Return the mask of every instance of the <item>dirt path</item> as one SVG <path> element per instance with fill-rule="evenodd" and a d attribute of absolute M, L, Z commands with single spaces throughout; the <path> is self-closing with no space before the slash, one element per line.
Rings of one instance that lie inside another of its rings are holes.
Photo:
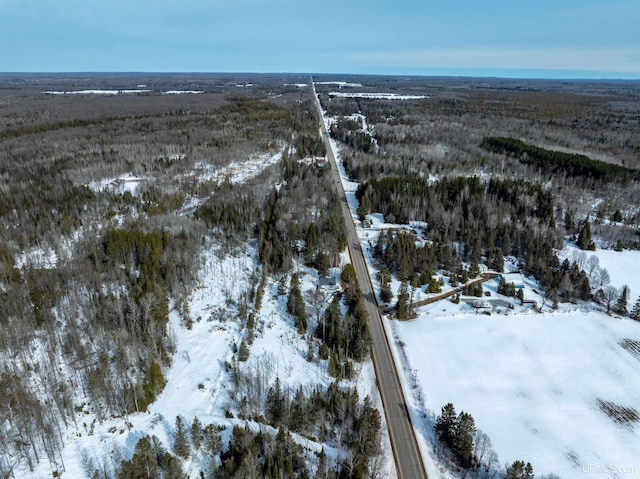
<path fill-rule="evenodd" d="M 499 273 L 490 272 L 482 273 L 479 278 L 476 278 L 466 283 L 465 285 L 457 287 L 449 291 L 433 296 L 421 301 L 413 303 L 411 308 L 415 308 L 423 306 L 434 303 L 441 300 L 452 296 L 457 293 L 462 292 L 464 288 L 470 286 L 483 283 L 497 277 Z"/>

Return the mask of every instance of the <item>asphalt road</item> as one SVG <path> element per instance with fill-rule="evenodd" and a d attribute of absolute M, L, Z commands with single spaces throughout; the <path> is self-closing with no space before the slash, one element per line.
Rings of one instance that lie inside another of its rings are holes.
<path fill-rule="evenodd" d="M 383 325 L 362 251 L 340 178 L 324 121 L 321 120 L 322 136 L 325 143 L 329 162 L 336 187 L 342 198 L 342 212 L 347 230 L 349 251 L 365 301 L 372 338 L 372 356 L 376 375 L 377 385 L 381 395 L 398 477 L 399 479 L 420 478 L 427 477 L 421 457 L 394 361 Z M 319 103 L 316 101 L 321 119 L 322 115 Z"/>

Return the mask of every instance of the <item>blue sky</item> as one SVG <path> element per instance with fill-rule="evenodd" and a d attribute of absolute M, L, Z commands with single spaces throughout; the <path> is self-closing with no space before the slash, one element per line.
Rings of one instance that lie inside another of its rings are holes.
<path fill-rule="evenodd" d="M 0 71 L 37 72 L 111 71 L 162 72 L 270 72 L 450 75 L 567 78 L 640 78 L 640 0 L 323 0 L 0 0 Z"/>

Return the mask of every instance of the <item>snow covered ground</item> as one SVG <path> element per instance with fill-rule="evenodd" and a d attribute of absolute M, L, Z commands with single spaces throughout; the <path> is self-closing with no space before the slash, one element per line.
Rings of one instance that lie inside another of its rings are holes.
<path fill-rule="evenodd" d="M 424 395 L 424 402 L 413 407 L 438 415 L 440 408 L 448 402 L 473 415 L 478 427 L 488 434 L 502 463 L 521 459 L 532 462 L 535 473 L 555 473 L 564 478 L 582 477 L 583 469 L 593 465 L 635 466 L 636 474 L 625 477 L 640 477 L 640 423 L 617 423 L 603 411 L 605 403 L 637 410 L 640 403 L 640 355 L 629 346 L 640 345 L 640 324 L 630 320 L 613 319 L 603 313 L 563 312 L 554 314 L 484 315 L 458 313 L 445 309 L 438 303 L 421 312 L 416 321 L 391 323 L 409 361 L 409 368 L 414 371 Z"/>
<path fill-rule="evenodd" d="M 43 94 L 56 95 L 109 95 L 130 94 L 147 93 L 153 91 L 148 89 L 130 89 L 114 90 L 90 89 L 85 90 L 63 91 L 44 91 Z"/>
<path fill-rule="evenodd" d="M 107 189 L 118 194 L 123 194 L 128 191 L 131 195 L 136 196 L 140 193 L 141 185 L 146 182 L 153 180 L 153 178 L 145 177 L 136 177 L 130 174 L 126 174 L 116 178 L 105 178 L 98 180 L 91 181 L 87 186 L 90 189 L 95 192 L 103 191 Z"/>
<path fill-rule="evenodd" d="M 130 94 L 149 93 L 155 91 L 150 89 L 123 89 L 119 90 L 113 89 L 91 89 L 81 90 L 59 91 L 44 91 L 43 94 L 54 95 L 106 95 L 111 96 L 115 95 Z M 199 94 L 205 92 L 202 90 L 167 90 L 160 93 L 164 95 L 187 94 Z"/>
<path fill-rule="evenodd" d="M 377 93 L 355 92 L 329 92 L 328 94 L 331 96 L 347 98 L 377 99 L 396 100 L 414 100 L 425 99 L 429 96 L 419 95 L 405 95 L 393 93 Z"/>
<path fill-rule="evenodd" d="M 564 248 L 558 255 L 562 258 L 574 259 L 579 254 L 584 253 L 588 261 L 593 256 L 598 258 L 600 268 L 606 268 L 610 276 L 612 285 L 619 289 L 625 285 L 629 287 L 629 310 L 640 294 L 640 251 L 635 251 L 627 250 L 620 252 L 613 250 L 597 249 L 594 251 L 581 251 L 575 245 L 567 243 Z M 584 269 L 589 268 L 586 264 Z"/>
<path fill-rule="evenodd" d="M 224 363 L 233 361 L 234 347 L 240 344 L 243 334 L 238 317 L 238 301 L 250 288 L 250 280 L 257 267 L 257 252 L 250 247 L 234 256 L 219 258 L 214 244 L 209 246 L 203 255 L 200 284 L 193 290 L 188 303 L 189 316 L 193 322 L 190 328 L 175 310 L 171 310 L 168 330 L 176 349 L 171 366 L 165 373 L 166 386 L 147 412 L 109 418 L 100 424 L 87 405 L 77 415 L 77 428 L 71 425 L 65 434 L 65 446 L 62 453 L 64 468 L 63 477 L 79 478 L 86 477 L 86 470 L 106 465 L 107 470 L 113 470 L 113 464 L 131 457 L 138 440 L 146 435 L 156 435 L 169 450 L 173 443 L 173 428 L 178 414 L 187 425 L 197 416 L 204 425 L 211 423 L 227 427 L 222 438 L 227 438 L 235 424 L 257 429 L 259 425 L 226 416 L 229 409 L 237 415 L 230 396 L 231 382 Z M 298 335 L 293 320 L 286 312 L 287 295 L 278 296 L 277 280 L 273 279 L 266 287 L 263 304 L 256 317 L 255 339 L 250 348 L 249 361 L 239 364 L 243 371 L 259 370 L 265 375 L 267 384 L 272 386 L 276 377 L 280 378 L 283 389 L 289 389 L 292 395 L 300 384 L 306 389 L 314 387 L 325 388 L 333 381 L 327 374 L 327 361 L 309 362 L 306 358 L 308 347 L 307 339 Z M 381 410 L 371 361 L 358 366 L 360 370 L 350 386 L 357 388 L 361 398 L 369 396 Z M 317 286 L 317 272 L 300 266 L 301 289 L 306 298 Z M 33 472 L 18 470 L 16 477 L 37 478 L 51 477 L 53 467 L 44 459 Z M 309 464 L 314 465 L 322 445 L 294 435 L 307 450 Z M 203 456 L 196 454 L 186 464 L 187 475 L 194 478 L 206 462 Z M 395 477 L 394 465 L 387 453 L 382 469 L 385 477 Z M 315 310 L 310 306 L 309 330 L 316 328 Z M 339 450 L 325 446 L 328 457 L 338 458 Z M 389 451 L 388 437 L 383 433 L 383 447 Z M 74 398 L 76 404 L 84 404 L 85 398 Z M 332 274 L 339 275 L 340 268 L 336 268 Z M 331 300 L 329 295 L 323 307 Z"/>

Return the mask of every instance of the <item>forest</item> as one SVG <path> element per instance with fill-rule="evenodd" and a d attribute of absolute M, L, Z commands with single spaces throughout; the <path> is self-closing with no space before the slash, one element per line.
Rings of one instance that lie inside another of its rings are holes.
<path fill-rule="evenodd" d="M 193 323 L 187 301 L 198 280 L 201 258 L 206 248 L 231 256 L 253 240 L 258 248 L 257 277 L 251 298 L 232 298 L 245 337 L 228 372 L 237 389 L 231 414 L 275 428 L 272 435 L 237 426 L 225 443 L 223 427 L 178 416 L 172 428 L 173 448 L 151 436 L 141 437 L 131 457 L 119 456 L 110 467 L 88 456 L 83 459 L 86 477 L 185 477 L 184 461 L 194 453 L 207 458 L 200 471 L 210 477 L 245 477 L 253 473 L 269 477 L 368 477 L 370 461 L 379 455 L 380 418 L 378 410 L 341 381 L 353 376 L 354 363 L 368 358 L 368 330 L 355 283 L 321 315 L 326 328 L 312 328 L 320 357 L 332 366 L 326 371 L 336 381 L 328 388 L 292 391 L 272 383 L 257 400 L 244 394 L 247 382 L 256 382 L 238 364 L 247 359 L 254 336 L 255 321 L 268 277 L 288 275 L 294 261 L 316 269 L 322 277 L 339 264 L 346 241 L 337 193 L 331 189 L 327 165 L 304 160 L 326 155 L 310 93 L 271 77 L 257 78 L 256 88 L 239 93 L 234 76 L 216 75 L 187 79 L 150 78 L 158 93 L 121 96 L 43 94 L 51 90 L 68 90 L 76 80 L 61 78 L 27 82 L 11 77 L 3 80 L 0 132 L 0 168 L 1 190 L 0 347 L 0 477 L 16 477 L 17 471 L 32 471 L 48 460 L 56 476 L 64 474 L 63 450 L 68 441 L 68 429 L 91 435 L 98 425 L 115 417 L 127 417 L 146 411 L 164 389 L 175 351 L 175 342 L 167 327 L 170 312 L 177 311 L 186 327 Z M 229 169 L 256 155 L 281 155 L 280 161 L 241 182 L 207 173 Z M 344 460 L 324 456 L 312 470 L 290 433 L 316 438 L 343 451 Z M 294 276 L 286 290 L 299 335 L 306 335 L 309 313 Z M 200 95 L 164 95 L 158 92 L 186 81 L 203 89 Z M 116 75 L 103 81 L 116 88 L 121 83 L 145 80 Z"/>
<path fill-rule="evenodd" d="M 298 76 L 258 75 L 127 76 L 114 74 L 91 78 L 57 76 L 26 79 L 9 75 L 0 79 L 0 478 L 34 475 L 47 462 L 54 477 L 65 476 L 64 449 L 111 419 L 121 420 L 123 435 L 135 416 L 149 410 L 166 387 L 168 372 L 176 361 L 176 341 L 168 326 L 170 315 L 177 315 L 186 330 L 202 318 L 192 316 L 189 306 L 206 258 L 215 252 L 220 262 L 255 247 L 250 290 L 235 298 L 225 291 L 220 323 L 238 327 L 231 360 L 223 362 L 228 395 L 226 416 L 206 423 L 179 413 L 166 428 L 171 444 L 150 433 L 139 437 L 128 454 L 116 451 L 110 463 L 82 456 L 84 474 L 89 478 L 184 477 L 379 477 L 384 420 L 371 398 L 360 395 L 353 385 L 369 356 L 371 338 L 355 271 L 343 263 L 347 240 L 339 193 L 333 189 L 311 88 L 301 86 Z M 357 77 L 363 92 L 385 91 L 425 96 L 424 100 L 393 100 L 330 96 L 335 85 L 317 85 L 347 175 L 356 183 L 359 220 L 380 213 L 387 223 L 427 225 L 421 233 L 389 231 L 372 244 L 372 255 L 380 268 L 381 300 L 392 304 L 391 277 L 408 286 L 440 290 L 434 274 L 439 271 L 456 284 L 476 275 L 480 264 L 501 272 L 506 257 L 514 257 L 525 274 L 535 277 L 549 302 L 597 301 L 611 309 L 621 310 L 618 291 L 610 291 L 606 271 L 582 258 L 560 261 L 555 251 L 570 240 L 586 251 L 595 248 L 640 249 L 640 90 L 634 83 L 572 83 L 505 80 Z M 320 367 L 328 380 L 313 387 L 286 387 L 249 367 L 253 347 L 266 323 L 259 315 L 264 302 L 281 301 L 293 335 L 307 343 L 307 361 Z M 340 289 L 329 301 L 302 290 L 302 275 L 310 270 L 319 280 L 339 276 Z M 114 95 L 52 95 L 43 92 L 90 88 L 94 84 L 116 89 L 148 83 L 148 93 Z M 239 181 L 238 167 L 257 158 L 276 159 Z M 300 438 L 319 446 L 312 461 Z M 173 89 L 198 90 L 199 94 L 163 94 Z"/>

